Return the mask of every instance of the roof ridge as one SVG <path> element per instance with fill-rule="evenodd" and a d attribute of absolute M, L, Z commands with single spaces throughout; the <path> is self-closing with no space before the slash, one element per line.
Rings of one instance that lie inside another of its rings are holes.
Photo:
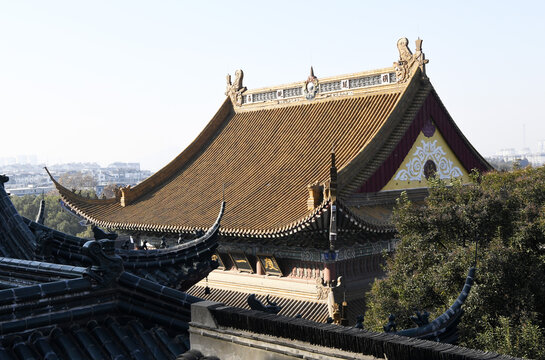
<path fill-rule="evenodd" d="M 319 79 L 315 76 L 313 67 L 311 65 L 310 74 L 306 80 L 286 84 L 249 90 L 243 86 L 243 80 L 244 74 L 242 70 L 235 71 L 236 78 L 235 82 L 231 84 L 231 76 L 227 74 L 227 86 L 226 95 L 230 96 L 236 112 L 247 110 L 254 110 L 273 105 L 284 105 L 294 102 L 302 102 L 318 100 L 323 101 L 332 97 L 365 95 L 370 92 L 377 91 L 376 86 L 382 90 L 401 87 L 417 74 L 418 68 L 423 78 L 427 79 L 424 66 L 429 62 L 422 50 L 422 40 L 417 38 L 414 55 L 408 47 L 408 38 L 401 38 L 396 42 L 399 54 L 399 60 L 394 62 L 392 67 L 341 75 L 332 76 Z"/>

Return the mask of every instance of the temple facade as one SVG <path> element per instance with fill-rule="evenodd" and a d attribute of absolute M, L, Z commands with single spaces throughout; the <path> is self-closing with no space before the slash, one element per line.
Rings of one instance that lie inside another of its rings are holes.
<path fill-rule="evenodd" d="M 0 358 L 9 360 L 104 359 L 164 360 L 299 359 L 415 359 L 509 359 L 513 358 L 436 342 L 448 341 L 456 336 L 456 325 L 462 313 L 461 307 L 470 290 L 475 270 L 471 268 L 459 298 L 445 313 L 427 324 L 421 323 L 417 328 L 392 332 L 392 320 L 385 329 L 388 333 L 379 334 L 354 327 L 319 323 L 306 319 L 274 315 L 278 307 L 261 305 L 261 309 L 247 310 L 197 298 L 182 291 L 208 273 L 218 263 L 211 258 L 217 247 L 217 235 L 224 208 L 222 204 L 217 220 L 209 230 L 197 239 L 165 249 L 142 251 L 114 247 L 117 235 L 94 228 L 94 240 L 78 238 L 46 227 L 43 199 L 35 221 L 23 217 L 16 211 L 3 185 L 9 178 L 0 174 L 0 313 Z"/>
<path fill-rule="evenodd" d="M 190 241 L 215 223 L 219 204 L 225 199 L 226 207 L 218 237 L 220 246 L 212 256 L 219 266 L 203 281 L 189 289 L 190 294 L 234 306 L 245 306 L 248 294 L 253 293 L 262 298 L 270 294 L 270 300 L 282 306 L 282 314 L 324 322 L 328 316 L 345 323 L 364 311 L 364 293 L 369 283 L 381 273 L 382 252 L 395 250 L 396 234 L 390 218 L 395 201 L 404 190 L 411 200 L 422 201 L 427 193 L 428 179 L 435 176 L 448 181 L 455 178 L 468 183 L 471 170 L 486 171 L 491 167 L 465 138 L 448 113 L 426 74 L 427 59 L 422 51 L 422 40 L 417 40 L 414 54 L 409 48 L 407 39 L 403 38 L 397 42 L 399 57 L 390 68 L 325 78 L 317 77 L 312 68 L 306 80 L 282 86 L 251 90 L 243 85 L 243 71 L 237 70 L 234 80 L 227 76 L 226 99 L 215 115 L 193 142 L 165 167 L 135 187 L 121 188 L 113 199 L 92 199 L 81 197 L 53 180 L 65 203 L 71 210 L 97 226 L 128 232 L 136 239 L 167 237 L 166 243 Z"/>

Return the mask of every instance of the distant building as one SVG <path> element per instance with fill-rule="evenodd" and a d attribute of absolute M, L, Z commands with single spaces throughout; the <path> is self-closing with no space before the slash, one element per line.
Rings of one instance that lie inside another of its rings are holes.
<path fill-rule="evenodd" d="M 19 196 L 30 195 L 39 195 L 48 193 L 56 188 L 51 184 L 50 186 L 46 186 L 34 187 L 33 186 L 17 188 L 9 188 L 8 190 L 11 195 Z"/>
<path fill-rule="evenodd" d="M 529 148 L 525 148 L 520 151 L 516 151 L 514 148 L 510 148 L 502 149 L 497 153 L 488 158 L 493 161 L 514 162 L 520 162 L 528 164 L 528 163 L 534 166 L 541 166 L 545 164 L 545 148 L 544 150 L 545 141 L 539 142 L 538 151 L 532 152 Z"/>
<path fill-rule="evenodd" d="M 102 169 L 98 163 L 78 163 L 56 164 L 49 167 L 49 169 L 54 176 L 59 177 L 65 174 L 80 174 L 89 175 L 93 177 L 97 185 L 95 189 L 98 196 L 102 195 L 102 190 L 109 185 L 114 184 L 120 187 L 129 185 L 134 186 L 151 176 L 152 172 L 147 170 L 140 170 L 140 163 L 128 163 L 116 162 Z M 11 182 L 5 186 L 15 195 L 21 195 L 32 194 L 39 190 L 39 194 L 43 190 L 47 192 L 53 189 L 52 183 L 44 168 L 44 164 L 35 165 L 27 163 L 22 164 L 18 163 L 11 163 L 7 165 L 0 166 L 0 172 L 10 176 Z"/>

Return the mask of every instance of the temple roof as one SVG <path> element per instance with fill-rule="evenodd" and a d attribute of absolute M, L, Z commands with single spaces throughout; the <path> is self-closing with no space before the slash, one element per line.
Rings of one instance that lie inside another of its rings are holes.
<path fill-rule="evenodd" d="M 40 265 L 44 270 L 34 271 L 35 277 L 41 281 L 50 277 L 61 278 L 59 274 L 64 271 L 70 277 L 70 270 L 74 267 L 86 267 L 93 264 L 94 260 L 85 246 L 89 240 L 70 235 L 53 229 L 23 217 L 18 214 L 3 186 L 3 182 L 8 181 L 7 177 L 0 177 L 0 258 L 6 263 L 10 262 L 13 269 L 10 273 L 16 274 L 22 271 L 16 270 L 18 261 L 33 259 L 32 263 L 54 263 L 58 265 Z M 226 203 L 222 202 L 216 219 L 208 230 L 201 236 L 169 248 L 143 251 L 115 248 L 114 241 L 104 238 L 95 238 L 106 255 L 118 258 L 122 263 L 125 271 L 162 285 L 185 291 L 203 278 L 218 265 L 210 259 L 216 250 L 218 234 Z M 0 288 L 11 286 L 10 279 L 0 276 Z M 47 275 L 55 269 L 56 275 Z M 28 278 L 25 283 L 32 283 Z"/>
<path fill-rule="evenodd" d="M 0 258 L 0 270 L 10 282 L 9 289 L 6 280 L 2 282 L 3 288 L 0 293 L 0 359 L 103 359 L 107 358 L 126 359 L 172 359 L 189 349 L 189 336 L 186 331 L 190 320 L 190 305 L 200 299 L 125 272 L 119 266 L 116 270 L 99 266 L 83 268 L 36 261 Z M 105 272 L 117 271 L 114 278 L 106 280 Z"/>
<path fill-rule="evenodd" d="M 9 178 L 0 175 L 0 359 L 173 359 L 189 349 L 189 326 L 191 304 L 202 300 L 179 290 L 185 290 L 206 276 L 214 267 L 211 257 L 217 246 L 217 234 L 224 207 L 222 203 L 217 220 L 207 233 L 195 239 L 171 248 L 145 251 L 114 249 L 113 239 L 88 240 L 66 234 L 20 216 L 13 206 L 3 184 Z"/>
<path fill-rule="evenodd" d="M 132 188 L 123 188 L 115 199 L 87 199 L 76 194 L 54 181 L 64 201 L 77 213 L 98 225 L 118 229 L 157 232 L 187 232 L 208 227 L 214 220 L 223 190 L 227 205 L 221 231 L 222 235 L 261 237 L 290 232 L 309 222 L 323 205 L 319 201 L 311 211 L 308 207 L 309 192 L 307 185 L 316 184 L 328 187 L 329 153 L 334 145 L 338 169 L 339 199 L 347 198 L 372 175 L 388 157 L 402 137 L 419 109 L 433 90 L 425 74 L 425 59 L 418 41 L 415 55 L 408 50 L 406 38 L 397 42 L 401 59 L 393 67 L 361 73 L 318 79 L 312 70 L 306 81 L 287 85 L 248 91 L 242 84 L 243 72 L 237 71 L 234 83 L 228 76 L 227 98 L 211 121 L 191 144 L 170 163 L 146 180 Z M 384 231 L 372 221 L 353 212 L 351 218 L 369 233 Z M 331 200 L 325 195 L 323 202 Z"/>

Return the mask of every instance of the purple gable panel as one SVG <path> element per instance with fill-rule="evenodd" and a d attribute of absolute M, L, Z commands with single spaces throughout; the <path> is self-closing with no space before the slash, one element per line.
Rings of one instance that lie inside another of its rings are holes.
<path fill-rule="evenodd" d="M 431 92 L 428 96 L 403 137 L 390 155 L 376 171 L 356 192 L 360 193 L 377 192 L 381 190 L 393 176 L 395 172 L 401 165 L 423 128 L 427 120 L 431 118 L 447 143 L 468 173 L 474 168 L 482 172 L 486 171 L 490 168 L 475 155 L 474 150 L 467 142 L 459 130 L 454 124 L 435 93 Z"/>

